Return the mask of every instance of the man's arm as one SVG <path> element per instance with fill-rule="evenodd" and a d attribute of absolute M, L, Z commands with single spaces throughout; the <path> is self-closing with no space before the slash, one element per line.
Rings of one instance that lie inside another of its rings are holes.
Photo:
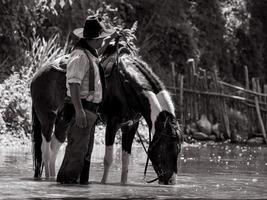
<path fill-rule="evenodd" d="M 81 128 L 85 128 L 87 125 L 86 115 L 84 110 L 82 106 L 80 95 L 80 84 L 76 83 L 71 83 L 69 84 L 70 88 L 70 91 L 71 99 L 75 109 L 75 111 L 76 125 Z"/>

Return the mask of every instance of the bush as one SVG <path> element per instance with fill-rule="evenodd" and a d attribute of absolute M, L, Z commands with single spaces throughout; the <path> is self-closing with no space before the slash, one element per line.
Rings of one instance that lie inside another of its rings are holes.
<path fill-rule="evenodd" d="M 4 82 L 1 86 L 0 93 L 1 95 L 0 102 L 3 107 L 1 109 L 1 114 L 3 121 L 1 121 L 1 127 L 7 127 L 3 130 L 13 135 L 21 136 L 23 134 L 28 134 L 31 128 L 30 117 L 30 110 L 31 104 L 28 84 L 26 80 L 21 79 L 21 77 L 18 73 L 14 73 L 6 80 Z"/>
<path fill-rule="evenodd" d="M 21 67 L 21 70 L 18 72 L 13 72 L 10 77 L 3 82 L 0 86 L 0 102 L 1 106 L 0 111 L 0 134 L 9 134 L 19 138 L 25 137 L 25 136 L 29 138 L 29 134 L 27 134 L 31 132 L 31 102 L 30 91 L 29 87 L 31 79 L 35 73 L 43 64 L 60 56 L 64 54 L 65 51 L 61 48 L 59 46 L 58 36 L 57 35 L 50 38 L 47 42 L 44 40 L 39 38 L 35 38 L 32 43 L 32 47 L 31 51 L 26 51 L 24 56 L 26 65 Z"/>

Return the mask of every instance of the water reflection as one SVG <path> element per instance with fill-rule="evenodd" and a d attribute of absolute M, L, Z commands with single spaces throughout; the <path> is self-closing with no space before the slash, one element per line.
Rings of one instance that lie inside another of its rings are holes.
<path fill-rule="evenodd" d="M 258 198 L 267 198 L 267 193 L 266 189 L 267 181 L 267 147 L 257 147 L 237 146 L 226 144 L 215 144 L 213 145 L 198 145 L 184 146 L 178 162 L 178 170 L 177 185 L 173 186 L 160 186 L 156 183 L 150 184 L 145 184 L 143 180 L 143 173 L 146 156 L 141 147 L 134 147 L 129 172 L 129 179 L 130 183 L 126 186 L 120 186 L 121 150 L 119 147 L 115 149 L 114 163 L 112 166 L 108 184 L 104 185 L 100 184 L 103 168 L 103 162 L 104 150 L 103 146 L 95 146 L 92 159 L 92 164 L 90 176 L 91 184 L 87 186 L 73 185 L 60 185 L 53 181 L 45 181 L 47 180 L 35 181 L 32 178 L 33 174 L 31 153 L 29 149 L 8 151 L 0 148 L 0 199 L 20 199 L 24 198 L 35 199 L 108 199 L 112 198 L 117 199 L 144 198 L 148 199 L 185 198 L 227 198 L 231 199 Z M 148 172 L 148 179 L 155 177 L 155 173 L 150 165 Z M 57 169 L 62 161 L 64 148 L 62 149 L 57 163 Z"/>

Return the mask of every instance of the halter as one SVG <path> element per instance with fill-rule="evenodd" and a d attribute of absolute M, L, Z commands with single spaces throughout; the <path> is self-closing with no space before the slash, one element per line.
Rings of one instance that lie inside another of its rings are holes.
<path fill-rule="evenodd" d="M 171 135 L 169 135 L 165 133 L 165 131 L 160 134 L 156 141 L 152 144 L 151 138 L 151 134 L 149 134 L 149 146 L 148 151 L 146 148 L 138 130 L 137 129 L 137 133 L 142 146 L 147 155 L 146 166 L 145 164 L 144 174 L 144 178 L 143 178 L 146 183 L 152 183 L 158 180 L 159 180 L 160 177 L 162 177 L 168 173 L 168 171 L 161 170 L 157 170 L 154 168 L 157 174 L 157 178 L 155 178 L 151 180 L 147 181 L 146 179 L 146 175 L 149 161 L 150 159 L 148 153 L 154 149 L 160 140 L 161 140 L 162 136 L 169 137 L 174 137 Z M 167 123 L 170 117 L 166 116 L 166 120 L 165 120 L 163 129 L 165 130 Z M 175 126 L 175 134 L 176 132 L 175 138 L 180 138 L 177 132 L 179 127 Z"/>

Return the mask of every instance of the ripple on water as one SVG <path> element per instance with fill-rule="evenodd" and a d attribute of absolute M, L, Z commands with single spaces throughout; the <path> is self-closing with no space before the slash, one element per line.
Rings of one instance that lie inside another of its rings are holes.
<path fill-rule="evenodd" d="M 92 199 L 111 198 L 116 199 L 139 198 L 153 199 L 180 198 L 226 198 L 230 199 L 235 198 L 241 199 L 248 198 L 267 198 L 267 193 L 266 189 L 267 181 L 267 148 L 263 146 L 261 148 L 255 147 L 246 148 L 242 146 L 235 146 L 227 144 L 217 144 L 215 145 L 187 145 L 182 151 L 178 161 L 178 169 L 177 184 L 173 186 L 158 185 L 157 183 L 147 184 L 143 183 L 143 172 L 146 160 L 146 156 L 141 147 L 134 147 L 129 168 L 129 184 L 125 186 L 119 185 L 121 162 L 120 154 L 121 150 L 119 146 L 115 148 L 116 156 L 112 166 L 108 184 L 104 185 L 100 184 L 103 168 L 103 161 L 104 151 L 103 146 L 95 146 L 92 158 L 92 163 L 90 177 L 91 183 L 87 186 L 74 185 L 68 186 L 61 185 L 51 181 L 36 181 L 32 179 L 33 174 L 32 167 L 32 159 L 30 149 L 24 152 L 18 151 L 0 151 L 0 198 L 7 199 L 37 198 L 42 199 L 68 199 L 72 198 L 79 199 L 84 199 L 88 198 Z M 147 173 L 148 178 L 153 178 L 156 176 L 151 165 Z M 61 150 L 57 164 L 57 170 L 63 158 L 63 150 Z"/>

